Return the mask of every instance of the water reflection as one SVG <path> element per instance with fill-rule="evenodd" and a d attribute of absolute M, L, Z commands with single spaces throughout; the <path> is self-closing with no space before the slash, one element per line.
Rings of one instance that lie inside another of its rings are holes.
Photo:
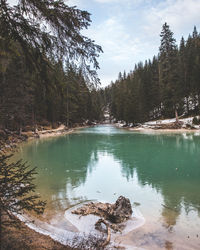
<path fill-rule="evenodd" d="M 32 165 L 37 165 L 39 173 L 37 181 L 38 187 L 38 192 L 50 202 L 54 204 L 55 209 L 65 209 L 69 206 L 83 200 L 94 199 L 114 201 L 117 195 L 123 194 L 130 197 L 134 202 L 136 198 L 143 204 L 145 204 L 144 211 L 149 213 L 148 205 L 158 212 L 161 210 L 160 214 L 163 219 L 164 225 L 170 232 L 176 224 L 179 219 L 183 208 L 186 215 L 192 210 L 198 211 L 200 215 L 200 198 L 198 192 L 200 189 L 200 136 L 193 134 L 146 134 L 132 133 L 109 126 L 98 126 L 93 128 L 83 129 L 78 133 L 64 136 L 58 138 L 35 141 L 23 147 L 20 155 Z M 166 249 L 172 249 L 172 242 L 166 242 Z"/>

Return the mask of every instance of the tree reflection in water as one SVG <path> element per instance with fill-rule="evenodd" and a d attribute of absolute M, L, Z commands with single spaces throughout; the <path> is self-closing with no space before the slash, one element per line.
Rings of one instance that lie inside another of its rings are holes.
<path fill-rule="evenodd" d="M 130 132 L 123 130 L 117 129 L 111 126 L 98 126 L 93 128 L 83 129 L 76 133 L 56 138 L 35 141 L 23 147 L 20 156 L 28 161 L 33 166 L 37 165 L 39 174 L 37 181 L 39 187 L 39 191 L 50 203 L 55 201 L 56 206 L 62 209 L 88 198 L 87 193 L 81 193 L 80 190 L 90 182 L 92 176 L 96 173 L 99 173 L 96 168 L 101 168 L 101 163 L 105 173 L 101 176 L 97 176 L 95 180 L 103 186 L 113 186 L 112 180 L 115 175 L 119 174 L 117 169 L 119 168 L 121 179 L 119 177 L 118 189 L 123 189 L 124 185 L 129 185 L 126 190 L 130 190 L 136 177 L 140 190 L 144 190 L 146 197 L 152 193 L 158 194 L 162 197 L 161 214 L 163 221 L 163 225 L 172 232 L 183 209 L 186 215 L 192 210 L 197 211 L 200 215 L 200 200 L 198 192 L 200 188 L 200 138 L 193 133 L 187 134 L 165 134 L 159 133 L 149 134 Z M 172 249 L 172 242 L 166 241 L 166 249 Z M 109 155 L 111 160 L 107 163 L 108 165 L 106 170 L 105 162 Z M 110 165 L 116 164 L 109 172 Z M 105 184 L 104 180 L 111 183 Z"/>

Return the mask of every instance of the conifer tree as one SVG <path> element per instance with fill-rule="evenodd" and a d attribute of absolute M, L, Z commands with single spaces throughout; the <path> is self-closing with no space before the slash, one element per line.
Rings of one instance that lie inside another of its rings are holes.
<path fill-rule="evenodd" d="M 44 212 L 45 202 L 38 200 L 41 198 L 34 193 L 36 187 L 34 183 L 33 185 L 34 176 L 36 173 L 36 168 L 30 169 L 28 165 L 19 161 L 15 163 L 9 163 L 11 156 L 0 155 L 0 246 L 2 243 L 2 235 L 4 228 L 11 225 L 16 227 L 19 226 L 19 222 L 16 217 L 16 215 L 22 214 L 26 211 L 33 211 L 39 214 Z"/>
<path fill-rule="evenodd" d="M 162 99 L 164 107 L 163 114 L 171 118 L 173 115 L 174 110 L 177 118 L 177 113 L 179 105 L 179 95 L 177 85 L 178 80 L 177 69 L 178 62 L 177 59 L 177 48 L 176 41 L 173 37 L 173 33 L 170 29 L 166 22 L 162 27 L 162 31 L 160 36 L 161 38 L 161 44 L 159 49 L 160 51 L 159 57 L 160 75 L 159 81 L 162 88 Z"/>
<path fill-rule="evenodd" d="M 188 114 L 189 114 L 189 106 L 190 88 L 190 82 L 188 78 L 189 74 L 187 66 L 187 59 L 186 46 L 184 38 L 182 36 L 179 48 L 179 73 L 179 81 L 180 87 L 182 91 L 182 97 L 186 98 L 185 99 L 185 113 Z"/>
<path fill-rule="evenodd" d="M 36 0 L 18 0 L 15 6 L 11 6 L 8 0 L 1 0 L 0 3 L 0 107 L 0 128 L 20 131 L 27 126 L 36 127 L 37 123 L 47 124 L 51 123 L 53 126 L 59 122 L 67 124 L 70 118 L 70 124 L 88 119 L 89 113 L 87 105 L 90 98 L 91 87 L 96 85 L 99 81 L 96 71 L 99 67 L 97 58 L 102 51 L 101 47 L 97 45 L 90 39 L 81 34 L 82 29 L 87 28 L 90 24 L 90 14 L 86 11 L 82 11 L 74 7 L 69 7 L 64 1 L 60 0 L 56 1 L 47 0 L 34 1 Z M 76 64 L 73 79 L 69 78 L 68 71 L 63 69 L 66 61 L 71 65 Z M 80 119 L 78 112 L 84 114 Z M 81 76 L 77 72 L 81 72 Z"/>
<path fill-rule="evenodd" d="M 37 63 L 38 57 L 45 64 L 45 59 L 44 54 L 58 60 L 66 58 L 71 62 L 75 60 L 79 62 L 85 77 L 98 81 L 97 75 L 95 70 L 99 68 L 99 65 L 97 61 L 97 57 L 102 50 L 100 46 L 95 44 L 92 40 L 82 35 L 81 30 L 88 27 L 91 21 L 90 14 L 86 11 L 82 11 L 74 7 L 70 7 L 62 0 L 50 1 L 52 0 L 41 0 L 37 1 L 33 0 L 18 0 L 16 6 L 11 6 L 7 0 L 0 0 L 0 35 L 8 44 L 12 41 L 19 43 L 26 58 L 27 64 L 31 67 L 35 67 L 41 69 Z M 94 68 L 94 70 L 91 69 L 91 64 Z"/>
<path fill-rule="evenodd" d="M 174 117 L 174 111 L 178 121 L 178 113 L 181 115 L 187 115 L 194 113 L 195 115 L 199 114 L 200 106 L 200 86 L 199 82 L 200 76 L 200 36 L 195 26 L 193 32 L 186 41 L 182 37 L 179 48 L 176 46 L 176 42 L 168 25 L 165 22 L 161 34 L 161 41 L 160 52 L 158 56 L 154 56 L 152 60 L 145 61 L 145 64 L 141 63 L 136 64 L 134 70 L 124 76 L 120 73 L 117 81 L 105 89 L 104 93 L 106 97 L 105 99 L 110 106 L 112 116 L 118 120 L 123 120 L 127 123 L 135 123 L 147 121 L 153 119 Z"/>

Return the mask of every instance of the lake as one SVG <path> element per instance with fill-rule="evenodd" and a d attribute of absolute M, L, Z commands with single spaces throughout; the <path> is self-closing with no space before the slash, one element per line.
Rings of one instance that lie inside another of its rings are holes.
<path fill-rule="evenodd" d="M 75 133 L 52 138 L 35 140 L 20 146 L 18 156 L 29 163 L 32 167 L 37 166 L 38 175 L 36 179 L 37 191 L 47 203 L 45 214 L 40 219 L 57 228 L 69 231 L 73 226 L 64 222 L 63 215 L 67 209 L 77 204 L 90 200 L 113 202 L 121 195 L 130 199 L 132 205 L 139 210 L 145 219 L 145 223 L 140 227 L 118 238 L 123 244 L 141 249 L 200 249 L 200 135 L 193 133 L 163 133 L 159 132 L 149 133 L 133 132 L 116 128 L 111 125 L 101 125 L 77 130 Z"/>

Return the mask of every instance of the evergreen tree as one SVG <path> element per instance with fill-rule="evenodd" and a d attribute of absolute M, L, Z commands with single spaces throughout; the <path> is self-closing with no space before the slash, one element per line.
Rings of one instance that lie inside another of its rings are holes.
<path fill-rule="evenodd" d="M 36 174 L 35 169 L 31 169 L 25 164 L 20 161 L 13 163 L 8 163 L 11 156 L 6 156 L 0 155 L 0 247 L 2 243 L 2 235 L 4 228 L 10 225 L 17 227 L 19 222 L 16 217 L 16 215 L 22 214 L 26 211 L 33 211 L 39 214 L 44 212 L 45 202 L 40 201 L 39 196 L 34 194 L 35 188 L 35 184 L 33 184 L 34 176 Z"/>
<path fill-rule="evenodd" d="M 82 11 L 74 7 L 70 7 L 62 0 L 50 1 L 52 0 L 42 0 L 38 1 L 32 0 L 19 0 L 15 6 L 10 6 L 7 0 L 1 0 L 0 5 L 0 34 L 9 46 L 10 41 L 14 41 L 20 44 L 26 59 L 27 64 L 31 67 L 34 66 L 39 69 L 37 62 L 38 57 L 45 64 L 45 59 L 44 54 L 59 60 L 66 57 L 69 61 L 80 61 L 83 73 L 86 77 L 98 81 L 96 71 L 91 69 L 90 67 L 91 63 L 95 69 L 99 69 L 99 65 L 96 58 L 102 50 L 100 46 L 96 45 L 92 40 L 82 35 L 81 30 L 88 27 L 91 21 L 89 12 Z"/>
<path fill-rule="evenodd" d="M 102 49 L 91 40 L 81 34 L 81 30 L 88 27 L 91 21 L 89 13 L 67 5 L 63 1 L 29 0 L 18 0 L 16 6 L 11 6 L 7 0 L 2 0 L 0 3 L 0 90 L 0 127 L 20 131 L 27 126 L 36 127 L 36 124 L 50 124 L 55 125 L 60 121 L 66 124 L 71 123 L 82 122 L 90 117 L 88 104 L 91 93 L 91 86 L 95 86 L 99 80 L 95 70 L 99 68 L 97 58 Z M 64 70 L 65 61 L 67 61 L 69 66 Z M 70 76 L 69 71 L 70 67 L 74 68 Z M 81 112 L 82 117 L 77 113 Z"/>
<path fill-rule="evenodd" d="M 177 55 L 177 50 L 176 41 L 173 37 L 173 33 L 170 29 L 166 22 L 162 27 L 162 31 L 160 36 L 161 38 L 161 44 L 159 49 L 160 51 L 159 56 L 159 60 L 160 74 L 159 79 L 162 90 L 162 99 L 164 108 L 162 113 L 166 116 L 171 117 L 173 117 L 174 110 L 177 118 L 177 113 L 180 99 L 179 98 L 179 89 L 177 88 L 178 78 L 177 71 L 178 73 L 177 64 L 178 66 Z"/>
<path fill-rule="evenodd" d="M 192 81 L 196 102 L 195 101 L 196 106 L 196 110 L 197 108 L 199 113 L 200 111 L 200 35 L 198 34 L 196 26 L 194 26 L 194 28 L 192 38 L 193 46 L 192 44 L 193 50 L 193 74 Z"/>
<path fill-rule="evenodd" d="M 188 78 L 189 74 L 187 66 L 187 62 L 186 47 L 184 38 L 182 36 L 179 49 L 179 81 L 180 87 L 182 91 L 182 97 L 186 98 L 185 99 L 185 106 L 184 110 L 186 114 L 189 114 L 189 106 L 190 88 L 190 82 Z"/>
<path fill-rule="evenodd" d="M 190 34 L 186 41 L 182 37 L 179 48 L 176 46 L 176 42 L 168 25 L 165 23 L 162 27 L 160 52 L 158 56 L 154 56 L 152 60 L 145 61 L 145 64 L 140 62 L 135 66 L 134 70 L 124 76 L 120 73 L 117 81 L 104 90 L 105 100 L 105 105 L 109 104 L 112 116 L 118 120 L 123 120 L 127 123 L 135 123 L 147 121 L 153 119 L 174 117 L 174 111 L 178 121 L 178 113 L 184 115 L 188 115 L 192 113 L 199 114 L 200 106 L 200 86 L 199 82 L 200 76 L 200 37 L 195 26 L 192 36 Z"/>

